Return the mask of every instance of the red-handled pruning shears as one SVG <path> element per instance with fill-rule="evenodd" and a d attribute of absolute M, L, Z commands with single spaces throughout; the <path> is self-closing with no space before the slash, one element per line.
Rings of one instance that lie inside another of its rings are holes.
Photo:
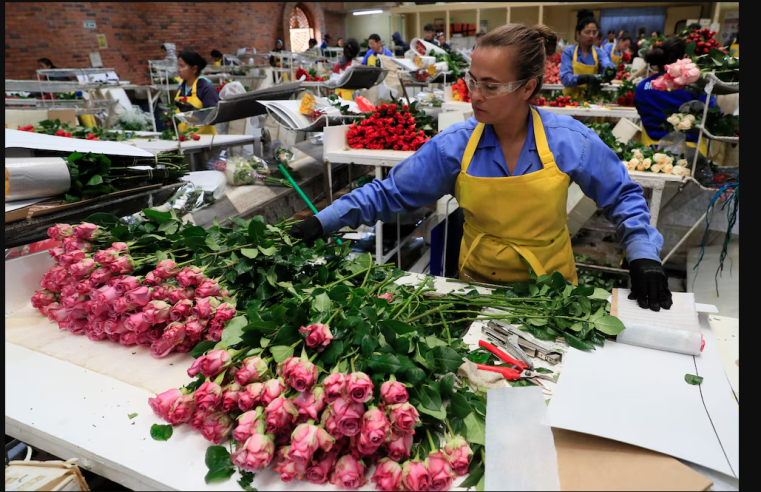
<path fill-rule="evenodd" d="M 516 360 L 498 348 L 487 342 L 480 340 L 478 345 L 487 350 L 499 358 L 500 360 L 517 368 L 492 366 L 484 364 L 475 364 L 479 370 L 484 370 L 501 374 L 509 381 L 516 381 L 521 379 L 525 379 L 540 386 L 544 387 L 537 379 L 543 379 L 555 382 L 554 378 L 529 370 L 528 366 L 525 362 Z"/>

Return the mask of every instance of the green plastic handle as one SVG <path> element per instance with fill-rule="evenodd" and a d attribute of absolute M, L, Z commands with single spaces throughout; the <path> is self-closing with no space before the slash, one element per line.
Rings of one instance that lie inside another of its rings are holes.
<path fill-rule="evenodd" d="M 279 164 L 278 166 L 280 170 L 293 187 L 298 193 L 308 206 L 312 210 L 315 215 L 318 211 L 301 189 L 289 174 L 283 165 Z M 336 240 L 339 245 L 344 243 L 339 239 Z"/>

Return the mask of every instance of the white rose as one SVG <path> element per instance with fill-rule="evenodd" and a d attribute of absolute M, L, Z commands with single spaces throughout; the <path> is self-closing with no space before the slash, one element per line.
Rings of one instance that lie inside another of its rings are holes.
<path fill-rule="evenodd" d="M 635 149 L 633 153 L 634 158 L 635 158 L 641 161 L 644 157 L 640 150 L 639 149 Z"/>
<path fill-rule="evenodd" d="M 684 176 L 689 176 L 691 175 L 691 171 L 690 169 L 685 167 L 684 170 Z"/>
<path fill-rule="evenodd" d="M 679 159 L 676 164 L 679 166 L 685 167 L 688 165 L 688 161 L 685 159 Z"/>
<path fill-rule="evenodd" d="M 679 124 L 681 120 L 679 113 L 675 113 L 673 114 L 667 118 L 667 122 L 675 126 Z"/>
<path fill-rule="evenodd" d="M 685 172 L 686 168 L 679 166 L 673 166 L 672 169 L 672 173 L 677 176 L 681 176 L 684 175 L 684 170 Z"/>
<path fill-rule="evenodd" d="M 652 162 L 650 158 L 646 158 L 645 160 L 644 158 L 643 165 L 644 169 L 649 169 L 651 166 Z"/>
<path fill-rule="evenodd" d="M 643 164 L 639 164 L 636 168 L 637 171 L 644 171 L 645 169 L 644 165 Z"/>
<path fill-rule="evenodd" d="M 659 153 L 655 153 L 652 159 L 652 160 L 657 163 L 661 163 L 667 156 L 665 154 Z"/>
<path fill-rule="evenodd" d="M 655 164 L 651 166 L 649 170 L 652 172 L 657 174 L 658 173 L 661 171 L 661 167 L 659 164 Z"/>
<path fill-rule="evenodd" d="M 640 161 L 635 157 L 633 157 L 629 162 L 630 169 L 631 168 L 636 168 L 636 166 L 640 164 Z"/>
<path fill-rule="evenodd" d="M 674 160 L 672 157 L 666 156 L 665 159 L 663 159 L 662 163 L 665 165 L 673 165 Z"/>
<path fill-rule="evenodd" d="M 692 123 L 694 123 L 695 119 L 695 116 L 692 114 L 687 114 L 682 117 L 682 121 L 688 121 Z"/>
<path fill-rule="evenodd" d="M 676 129 L 681 130 L 687 130 L 691 129 L 693 125 L 693 121 L 689 121 L 685 119 L 681 120 L 677 126 L 676 124 Z"/>
<path fill-rule="evenodd" d="M 663 167 L 663 172 L 666 174 L 672 174 L 673 168 L 674 167 L 670 164 L 664 164 Z"/>

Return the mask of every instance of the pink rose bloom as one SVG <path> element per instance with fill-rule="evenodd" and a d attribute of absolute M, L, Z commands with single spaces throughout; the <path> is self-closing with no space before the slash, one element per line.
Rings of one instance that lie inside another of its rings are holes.
<path fill-rule="evenodd" d="M 316 452 L 311 465 L 307 467 L 305 477 L 310 483 L 317 484 L 323 484 L 327 482 L 330 476 L 330 472 L 333 468 L 337 460 L 338 454 L 336 451 L 332 450 L 331 452 L 327 453 Z"/>
<path fill-rule="evenodd" d="M 178 345 L 184 341 L 185 337 L 185 326 L 181 323 L 172 323 L 168 325 L 160 339 L 156 340 L 151 346 L 151 355 L 155 358 L 161 358 L 169 354 Z"/>
<path fill-rule="evenodd" d="M 383 458 L 378 463 L 374 474 L 371 480 L 376 486 L 376 490 L 397 492 L 402 490 L 402 467 L 398 463 L 387 458 Z"/>
<path fill-rule="evenodd" d="M 48 228 L 47 232 L 48 236 L 52 239 L 59 239 L 63 237 L 71 237 L 74 233 L 73 228 L 68 224 L 57 224 Z"/>
<path fill-rule="evenodd" d="M 224 388 L 222 395 L 222 401 L 221 410 L 226 413 L 233 411 L 238 409 L 238 400 L 239 394 L 241 390 L 241 386 L 236 383 L 232 383 Z"/>
<path fill-rule="evenodd" d="M 392 301 L 393 297 L 392 293 L 387 293 L 377 296 L 380 299 L 384 299 L 388 301 L 390 304 Z"/>
<path fill-rule="evenodd" d="M 206 279 L 196 288 L 195 293 L 196 297 L 206 298 L 205 297 L 215 296 L 219 294 L 220 290 L 219 286 L 216 281 L 210 279 Z"/>
<path fill-rule="evenodd" d="M 232 462 L 241 469 L 251 472 L 266 468 L 272 460 L 275 450 L 275 444 L 271 435 L 265 434 L 254 434 L 249 439 L 239 446 L 237 450 L 231 455 Z"/>
<path fill-rule="evenodd" d="M 156 286 L 153 291 L 152 296 L 153 300 L 168 300 L 168 295 L 169 291 L 166 284 L 162 284 Z"/>
<path fill-rule="evenodd" d="M 175 349 L 178 353 L 187 353 L 191 351 L 195 346 L 199 342 L 186 337 L 185 340 L 176 346 Z"/>
<path fill-rule="evenodd" d="M 287 457 L 290 446 L 279 447 L 277 453 L 275 466 L 273 466 L 273 471 L 280 474 L 281 481 L 288 483 L 294 479 L 301 480 L 306 472 L 306 468 L 303 466 L 296 463 Z"/>
<path fill-rule="evenodd" d="M 69 318 L 73 320 L 83 320 L 87 318 L 88 310 L 84 301 L 78 301 L 74 303 L 69 307 L 66 307 L 66 311 Z"/>
<path fill-rule="evenodd" d="M 347 384 L 347 394 L 354 402 L 361 403 L 372 397 L 373 384 L 369 377 L 365 373 L 359 372 L 355 372 L 349 375 L 349 380 Z"/>
<path fill-rule="evenodd" d="M 180 270 L 180 269 L 172 259 L 168 259 L 162 261 L 158 263 L 156 269 L 152 272 L 156 278 L 161 279 L 167 279 L 176 277 Z"/>
<path fill-rule="evenodd" d="M 226 170 L 227 166 L 226 162 L 224 161 L 218 161 L 214 163 L 214 169 L 218 171 L 224 172 Z"/>
<path fill-rule="evenodd" d="M 316 450 L 321 449 L 326 452 L 330 451 L 335 439 L 326 432 L 323 428 L 306 423 L 302 423 L 296 427 L 291 436 L 291 444 L 288 456 L 297 463 L 305 466 L 309 464 Z"/>
<path fill-rule="evenodd" d="M 61 247 L 53 247 L 55 248 L 50 248 L 48 252 L 51 257 L 57 262 L 58 262 L 60 256 L 64 254 L 65 254 L 65 250 Z"/>
<path fill-rule="evenodd" d="M 89 279 L 89 283 L 91 287 L 97 287 L 107 283 L 111 276 L 111 272 L 109 268 L 104 266 L 97 269 L 92 273 Z"/>
<path fill-rule="evenodd" d="M 356 490 L 365 485 L 368 480 L 364 477 L 365 467 L 362 461 L 356 459 L 350 455 L 344 455 L 337 461 L 331 477 L 331 483 L 342 488 L 350 490 Z"/>
<path fill-rule="evenodd" d="M 402 484 L 405 490 L 428 491 L 431 483 L 431 478 L 425 463 L 415 460 L 405 462 L 402 466 Z"/>
<path fill-rule="evenodd" d="M 303 392 L 291 400 L 298 409 L 299 415 L 299 423 L 305 422 L 311 419 L 316 421 L 319 420 L 319 415 L 325 407 L 325 394 L 324 389 L 320 386 L 316 386 L 310 391 Z"/>
<path fill-rule="evenodd" d="M 178 389 L 171 389 L 169 390 L 157 395 L 153 398 L 149 398 L 148 403 L 155 414 L 162 418 L 165 418 L 174 404 L 182 395 L 181 391 Z"/>
<path fill-rule="evenodd" d="M 225 322 L 229 321 L 235 316 L 236 312 L 236 308 L 228 303 L 222 303 L 216 310 L 215 314 L 215 318 L 221 320 L 219 321 Z"/>
<path fill-rule="evenodd" d="M 127 333 L 120 335 L 119 343 L 123 345 L 128 346 L 135 345 L 137 342 L 137 334 L 132 332 L 128 333 Z"/>
<path fill-rule="evenodd" d="M 244 387 L 239 394 L 238 401 L 238 406 L 241 412 L 247 412 L 260 404 L 262 391 L 264 386 L 262 383 L 253 383 Z"/>
<path fill-rule="evenodd" d="M 317 368 L 313 363 L 306 361 L 299 361 L 289 372 L 286 382 L 294 389 L 299 392 L 307 391 L 315 384 L 317 377 Z"/>
<path fill-rule="evenodd" d="M 406 433 L 410 433 L 414 434 L 414 428 L 420 421 L 418 412 L 412 405 L 407 402 L 399 404 L 391 405 L 387 408 L 388 417 L 395 432 L 401 434 Z"/>
<path fill-rule="evenodd" d="M 406 433 L 400 436 L 396 436 L 392 434 L 391 439 L 386 445 L 389 459 L 399 462 L 410 457 L 410 452 L 413 441 L 413 437 L 411 433 Z"/>
<path fill-rule="evenodd" d="M 72 276 L 77 279 L 82 279 L 86 277 L 96 270 L 97 268 L 96 264 L 94 260 L 90 258 L 86 258 L 70 266 L 69 270 Z"/>
<path fill-rule="evenodd" d="M 362 421 L 362 427 L 360 433 L 361 438 L 363 438 L 365 444 L 369 449 L 370 445 L 376 449 L 386 442 L 387 438 L 391 435 L 391 424 L 383 412 L 378 409 L 370 409 L 365 412 Z M 366 454 L 372 454 L 374 451 Z"/>
<path fill-rule="evenodd" d="M 133 276 L 129 276 L 124 278 L 123 278 L 114 284 L 115 290 L 121 295 L 125 295 L 126 293 L 138 288 L 141 287 L 139 280 Z"/>
<path fill-rule="evenodd" d="M 194 392 L 193 396 L 198 410 L 205 412 L 213 410 L 220 406 L 222 399 L 222 388 L 217 384 L 210 381 L 206 381 Z"/>
<path fill-rule="evenodd" d="M 406 402 L 409 397 L 408 393 L 404 385 L 397 381 L 387 381 L 382 384 L 380 392 L 381 399 L 388 405 L 392 405 Z"/>
<path fill-rule="evenodd" d="M 112 304 L 117 300 L 120 296 L 119 292 L 117 291 L 115 287 L 109 287 L 102 291 L 95 294 L 96 298 L 99 302 L 107 305 Z"/>
<path fill-rule="evenodd" d="M 190 315 L 193 308 L 193 302 L 187 299 L 183 299 L 175 304 L 171 309 L 169 315 L 169 319 L 172 321 L 179 321 L 186 318 Z"/>
<path fill-rule="evenodd" d="M 187 335 L 192 339 L 196 340 L 200 340 L 201 335 L 206 331 L 207 320 L 199 320 L 193 316 L 191 316 L 187 318 L 186 317 L 185 322 Z"/>
<path fill-rule="evenodd" d="M 95 330 L 89 329 L 88 328 L 92 326 L 89 322 L 86 328 L 86 335 L 90 341 L 99 341 L 103 340 L 107 338 L 107 335 L 103 332 L 96 332 Z"/>
<path fill-rule="evenodd" d="M 31 297 L 32 306 L 35 308 L 39 308 L 50 304 L 56 301 L 56 294 L 46 289 L 35 291 L 35 295 Z"/>
<path fill-rule="evenodd" d="M 320 351 L 324 347 L 328 346 L 333 338 L 332 334 L 327 326 L 322 324 L 313 324 L 306 327 L 302 326 L 300 329 L 301 334 L 306 335 L 306 345 L 311 348 L 320 347 Z"/>
<path fill-rule="evenodd" d="M 274 400 L 282 395 L 287 388 L 281 378 L 272 378 L 263 383 L 260 400 L 261 400 L 261 405 L 267 406 Z"/>
<path fill-rule="evenodd" d="M 252 435 L 256 434 L 257 428 L 261 418 L 257 418 L 256 411 L 247 411 L 239 416 L 237 419 L 237 425 L 233 432 L 233 438 L 240 443 L 245 443 Z"/>
<path fill-rule="evenodd" d="M 214 313 L 211 303 L 210 298 L 206 297 L 207 298 L 195 298 L 195 305 L 192 309 L 192 314 L 200 319 L 207 319 L 211 317 Z"/>
<path fill-rule="evenodd" d="M 201 360 L 200 371 L 207 379 L 212 379 L 229 367 L 232 362 L 232 358 L 228 352 L 224 350 L 213 350 L 213 351 L 197 360 Z"/>
<path fill-rule="evenodd" d="M 111 271 L 118 274 L 126 274 L 131 272 L 134 268 L 134 262 L 131 256 L 122 256 L 113 262 L 110 266 Z"/>
<path fill-rule="evenodd" d="M 145 313 L 152 312 L 151 317 L 152 316 L 155 323 L 163 323 L 169 320 L 170 313 L 172 306 L 167 303 L 163 301 L 157 300 L 153 300 L 143 307 L 143 312 Z"/>
<path fill-rule="evenodd" d="M 111 334 L 107 334 L 108 339 L 112 342 L 117 344 L 120 343 L 121 335 L 117 333 L 113 333 Z"/>
<path fill-rule="evenodd" d="M 298 416 L 298 411 L 291 401 L 283 397 L 278 397 L 269 404 L 265 409 L 265 414 L 266 428 L 268 433 L 276 434 L 285 430 L 289 430 Z"/>
<path fill-rule="evenodd" d="M 153 272 L 149 272 L 145 277 L 142 283 L 145 285 L 150 286 L 155 286 L 159 283 L 160 279 L 159 279 L 155 276 Z"/>
<path fill-rule="evenodd" d="M 119 257 L 119 252 L 118 252 L 110 248 L 109 249 L 97 251 L 93 256 L 93 259 L 98 263 L 104 266 L 109 266 Z"/>
<path fill-rule="evenodd" d="M 201 431 L 204 425 L 204 421 L 210 412 L 205 412 L 197 410 L 196 411 L 191 418 L 188 423 L 193 430 L 197 431 Z"/>
<path fill-rule="evenodd" d="M 86 252 L 92 252 L 92 244 L 87 241 L 72 237 L 67 237 L 62 240 L 62 244 L 64 249 L 67 253 L 79 250 Z"/>
<path fill-rule="evenodd" d="M 208 325 L 208 333 L 209 337 L 212 341 L 219 342 L 221 338 L 222 333 L 225 328 L 224 324 L 216 319 L 212 319 Z"/>
<path fill-rule="evenodd" d="M 77 335 L 81 335 L 85 334 L 86 327 L 88 323 L 86 319 L 72 319 L 68 321 L 67 328 L 71 333 Z"/>
<path fill-rule="evenodd" d="M 128 316 L 128 319 L 123 323 L 128 330 L 137 334 L 142 333 L 150 329 L 152 325 L 148 323 L 144 316 L 144 313 L 138 312 L 139 313 L 134 313 Z"/>
<path fill-rule="evenodd" d="M 203 272 L 199 267 L 191 266 L 187 267 L 178 273 L 176 279 L 180 286 L 185 287 L 193 286 L 197 286 L 201 284 L 205 278 Z"/>
<path fill-rule="evenodd" d="M 126 243 L 122 242 L 113 242 L 111 246 L 114 250 L 121 251 L 126 251 L 128 250 L 128 246 Z"/>
<path fill-rule="evenodd" d="M 64 307 L 57 303 L 53 303 L 48 306 L 48 313 L 47 315 L 49 320 L 53 322 L 63 322 L 66 318 L 66 311 Z"/>
<path fill-rule="evenodd" d="M 208 415 L 204 421 L 203 427 L 201 431 L 204 438 L 217 444 L 223 441 L 231 434 L 233 426 L 233 421 L 226 413 L 220 412 L 213 412 Z"/>
<path fill-rule="evenodd" d="M 466 440 L 459 436 L 453 438 L 447 439 L 444 451 L 456 475 L 462 476 L 467 474 L 473 452 L 470 448 Z"/>
<path fill-rule="evenodd" d="M 155 339 L 151 335 L 151 330 L 147 330 L 147 331 L 137 334 L 137 338 L 136 340 L 137 344 L 141 346 L 145 346 L 149 347 Z"/>
<path fill-rule="evenodd" d="M 345 393 L 346 387 L 348 380 L 348 376 L 341 373 L 331 373 L 323 382 L 323 387 L 325 391 L 326 399 L 326 403 L 331 403 L 342 397 Z"/>
<path fill-rule="evenodd" d="M 258 356 L 252 356 L 244 359 L 242 368 L 236 373 L 235 378 L 236 382 L 241 385 L 245 385 L 256 382 L 260 382 L 267 375 L 268 367 L 265 361 Z"/>
<path fill-rule="evenodd" d="M 141 308 L 149 303 L 151 299 L 151 288 L 143 286 L 129 291 L 125 295 L 127 301 L 130 305 L 135 306 Z"/>
<path fill-rule="evenodd" d="M 117 321 L 109 318 L 109 319 L 104 322 L 104 332 L 108 335 L 115 333 L 115 331 L 118 325 Z"/>
<path fill-rule="evenodd" d="M 97 225 L 89 223 L 82 223 L 81 225 L 73 227 L 73 235 L 81 239 L 86 240 L 96 239 L 98 235 L 96 233 L 99 229 Z M 92 238 L 95 233 L 96 237 Z"/>
<path fill-rule="evenodd" d="M 79 250 L 77 250 L 70 253 L 61 254 L 58 258 L 58 263 L 62 266 L 67 267 L 79 262 L 84 259 L 86 259 L 86 252 Z"/>
<path fill-rule="evenodd" d="M 288 376 L 293 368 L 297 365 L 300 360 L 298 357 L 290 357 L 279 364 L 278 363 L 277 370 L 277 375 L 283 378 L 284 380 L 288 378 Z"/>
<path fill-rule="evenodd" d="M 427 467 L 431 482 L 429 490 L 434 491 L 445 491 L 449 489 L 456 477 L 451 467 L 449 460 L 442 450 L 438 450 L 429 454 L 426 460 Z"/>
<path fill-rule="evenodd" d="M 173 426 L 177 426 L 186 423 L 188 423 L 196 411 L 196 405 L 192 394 L 186 394 L 178 398 L 166 416 L 165 420 Z"/>
<path fill-rule="evenodd" d="M 357 434 L 361 431 L 362 423 L 362 419 L 365 412 L 364 404 L 355 402 L 349 402 L 342 398 L 335 401 L 332 405 L 332 412 L 335 417 L 338 431 L 342 436 L 352 436 Z"/>

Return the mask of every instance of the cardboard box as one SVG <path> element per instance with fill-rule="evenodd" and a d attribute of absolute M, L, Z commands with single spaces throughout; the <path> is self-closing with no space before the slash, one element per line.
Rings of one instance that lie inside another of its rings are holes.
<path fill-rule="evenodd" d="M 5 109 L 5 128 L 17 130 L 20 127 L 31 125 L 35 125 L 44 120 L 54 120 L 58 119 L 63 123 L 67 123 L 73 126 L 77 126 L 78 122 L 75 109 L 52 109 L 50 110 L 42 109 L 22 110 L 16 109 Z"/>

